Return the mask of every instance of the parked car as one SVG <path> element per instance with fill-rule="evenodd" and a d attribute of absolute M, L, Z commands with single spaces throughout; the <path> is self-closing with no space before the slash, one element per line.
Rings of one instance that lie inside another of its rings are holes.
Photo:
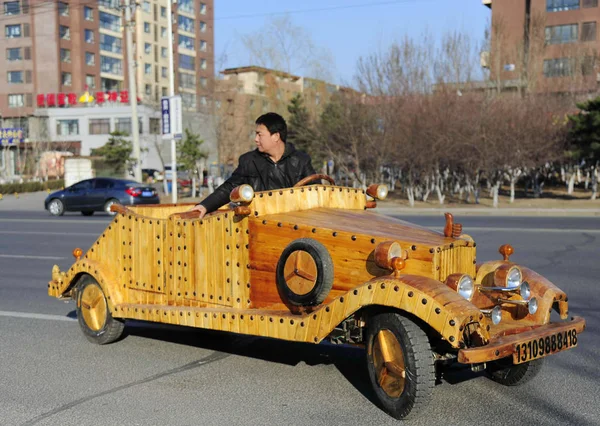
<path fill-rule="evenodd" d="M 157 192 L 153 187 L 129 180 L 110 178 L 93 178 L 81 181 L 67 188 L 50 194 L 44 202 L 45 209 L 55 216 L 63 215 L 67 211 L 80 211 L 85 216 L 91 216 L 97 211 L 103 211 L 111 215 L 116 214 L 109 209 L 114 204 L 130 205 L 149 204 L 159 204 L 160 200 Z"/>
<path fill-rule="evenodd" d="M 75 263 L 64 273 L 54 265 L 48 289 L 49 296 L 75 299 L 79 325 L 89 341 L 103 345 L 119 339 L 129 319 L 193 327 L 314 344 L 326 341 L 364 347 L 367 372 L 379 403 L 397 419 L 424 413 L 438 375 L 450 363 L 460 363 L 476 371 L 485 370 L 491 379 L 505 386 L 523 384 L 540 372 L 545 357 L 576 347 L 586 324 L 583 318 L 570 315 L 568 295 L 544 277 L 510 259 L 514 249 L 507 244 L 499 246 L 500 259 L 476 263 L 478 245 L 447 212 L 442 233 L 371 211 L 388 194 L 385 185 L 372 185 L 366 190 L 353 188 L 332 185 L 304 185 L 324 175 L 312 175 L 290 188 L 256 193 L 246 184 L 231 191 L 231 204 L 200 219 L 188 204 L 141 207 L 112 206 L 119 213 L 88 252 L 74 248 Z M 527 397 L 534 402 L 536 389 L 551 386 L 554 375 L 569 372 L 564 361 L 558 371 L 539 379 L 538 386 L 527 388 Z M 460 423 L 460 412 L 469 409 L 473 401 L 464 400 L 453 410 L 453 423 Z M 497 390 L 480 386 L 479 392 L 490 392 L 485 398 L 492 407 Z M 561 319 L 551 320 L 553 309 Z"/>

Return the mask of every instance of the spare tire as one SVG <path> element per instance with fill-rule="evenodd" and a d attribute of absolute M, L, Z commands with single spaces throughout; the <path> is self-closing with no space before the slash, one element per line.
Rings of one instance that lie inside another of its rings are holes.
<path fill-rule="evenodd" d="M 279 293 L 284 302 L 297 306 L 310 306 L 317 305 L 323 302 L 331 290 L 333 283 L 333 263 L 330 255 L 324 245 L 317 241 L 309 238 L 302 238 L 291 242 L 284 250 L 277 264 L 276 281 Z"/>

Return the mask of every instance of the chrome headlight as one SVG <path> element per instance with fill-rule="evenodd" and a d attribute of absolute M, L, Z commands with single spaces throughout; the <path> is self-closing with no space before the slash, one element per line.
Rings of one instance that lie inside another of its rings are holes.
<path fill-rule="evenodd" d="M 506 284 L 507 288 L 516 288 L 520 286 L 521 285 L 522 275 L 520 269 L 516 267 L 512 267 L 508 272 L 506 280 Z"/>
<path fill-rule="evenodd" d="M 375 248 L 374 253 L 374 259 L 377 266 L 384 269 L 392 269 L 392 260 L 396 258 L 402 259 L 406 256 L 403 256 L 403 251 L 399 243 L 394 241 L 387 241 L 381 243 Z"/>
<path fill-rule="evenodd" d="M 498 305 L 492 309 L 491 314 L 491 319 L 494 325 L 498 325 L 501 321 L 502 317 L 502 311 L 501 307 Z"/>
<path fill-rule="evenodd" d="M 529 284 L 527 282 L 523 282 L 520 287 L 520 294 L 523 299 L 524 300 L 528 300 L 531 296 L 531 292 Z"/>
<path fill-rule="evenodd" d="M 530 299 L 528 305 L 528 310 L 529 314 L 534 315 L 537 311 L 538 307 L 538 303 L 536 298 L 534 297 Z"/>
<path fill-rule="evenodd" d="M 368 187 L 366 191 L 368 195 L 377 200 L 383 200 L 387 197 L 389 190 L 388 186 L 384 184 L 373 184 Z"/>
<path fill-rule="evenodd" d="M 254 197 L 254 192 L 253 187 L 247 184 L 243 184 L 233 189 L 230 194 L 230 201 L 236 203 L 242 202 L 247 203 L 251 202 Z"/>
<path fill-rule="evenodd" d="M 459 295 L 468 300 L 471 300 L 474 292 L 474 286 L 472 278 L 468 275 L 464 275 L 460 280 L 458 284 L 457 291 Z"/>

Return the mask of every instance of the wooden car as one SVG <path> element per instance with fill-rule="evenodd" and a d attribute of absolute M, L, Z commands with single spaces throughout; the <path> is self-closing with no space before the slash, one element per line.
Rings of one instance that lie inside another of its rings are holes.
<path fill-rule="evenodd" d="M 513 250 L 509 245 L 500 246 L 501 260 L 476 264 L 476 244 L 447 213 L 443 234 L 371 211 L 388 194 L 385 185 L 372 185 L 366 190 L 335 186 L 330 177 L 315 175 L 292 188 L 255 193 L 247 184 L 232 190 L 230 205 L 201 219 L 186 205 L 113 207 L 118 213 L 85 255 L 80 248 L 73 251 L 77 261 L 64 273 L 55 265 L 48 288 L 49 296 L 75 299 L 79 323 L 88 340 L 102 345 L 119 339 L 126 319 L 131 319 L 188 326 L 315 344 L 327 339 L 333 343 L 360 345 L 366 349 L 367 368 L 376 395 L 390 414 L 398 419 L 416 415 L 431 398 L 436 365 L 453 361 L 486 370 L 492 379 L 507 386 L 520 384 L 537 374 L 545 356 L 575 347 L 586 322 L 581 317 L 568 317 L 568 296 L 544 277 L 509 260 Z M 332 183 L 305 185 L 309 180 L 327 178 Z M 549 322 L 553 308 L 560 314 L 561 322 Z"/>

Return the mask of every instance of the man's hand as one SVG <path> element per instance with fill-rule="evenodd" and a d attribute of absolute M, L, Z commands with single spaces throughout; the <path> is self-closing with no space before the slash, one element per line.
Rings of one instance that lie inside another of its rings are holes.
<path fill-rule="evenodd" d="M 207 211 L 206 207 L 200 204 L 199 204 L 195 206 L 189 211 L 198 211 L 200 212 L 199 217 L 201 219 L 206 215 Z"/>

